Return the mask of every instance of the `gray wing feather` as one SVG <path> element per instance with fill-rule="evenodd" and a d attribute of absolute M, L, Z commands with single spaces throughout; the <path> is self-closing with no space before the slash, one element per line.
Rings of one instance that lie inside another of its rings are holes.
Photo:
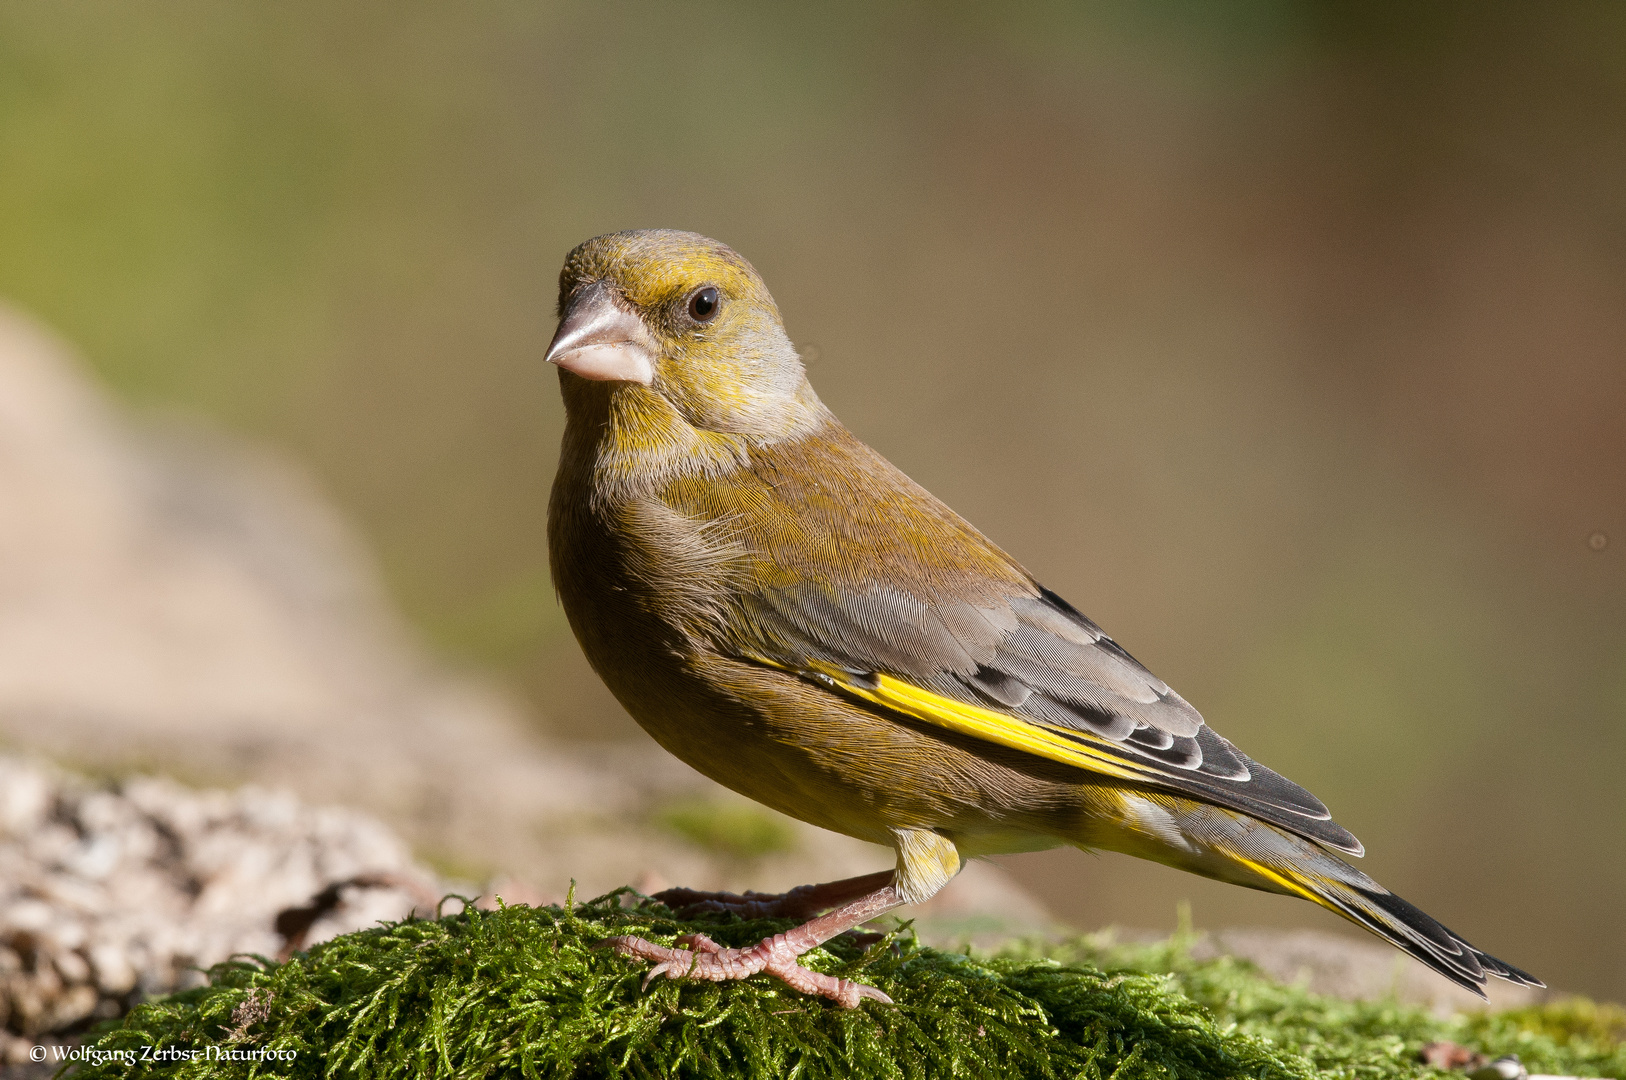
<path fill-rule="evenodd" d="M 810 586 L 764 589 L 753 597 L 752 616 L 770 638 L 806 651 L 808 657 L 852 671 L 880 671 L 914 679 L 970 703 L 999 705 L 1044 723 L 1093 733 L 1165 765 L 1194 770 L 1205 768 L 1205 754 L 1195 737 L 1204 724 L 1199 713 L 1125 652 L 1091 622 L 1041 589 L 1036 595 L 1010 597 L 1003 604 L 982 606 L 964 602 L 934 603 L 883 584 L 859 592 Z M 1206 770 L 1230 778 L 1244 778 L 1247 770 L 1234 755 L 1217 749 Z"/>
<path fill-rule="evenodd" d="M 960 601 L 934 602 L 884 584 L 858 591 L 810 585 L 762 589 L 745 598 L 747 623 L 757 627 L 757 649 L 792 666 L 815 660 L 857 675 L 887 673 L 973 705 L 997 708 L 1058 730 L 1086 733 L 1106 740 L 1126 761 L 1152 764 L 1179 787 L 1213 795 L 1226 803 L 1282 823 L 1299 822 L 1298 832 L 1356 854 L 1360 843 L 1331 821 L 1326 807 L 1309 792 L 1248 758 L 1204 723 L 1200 713 L 1064 600 L 1041 587 L 987 606 Z"/>

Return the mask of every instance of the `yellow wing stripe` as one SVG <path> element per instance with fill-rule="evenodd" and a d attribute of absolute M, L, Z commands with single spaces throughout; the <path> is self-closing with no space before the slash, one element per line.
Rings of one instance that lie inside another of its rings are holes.
<path fill-rule="evenodd" d="M 1047 728 L 1004 713 L 950 699 L 886 674 L 875 674 L 873 687 L 853 681 L 849 672 L 815 662 L 800 670 L 767 658 L 753 656 L 752 661 L 795 674 L 811 674 L 853 696 L 946 729 L 1107 776 L 1138 783 L 1154 782 L 1161 773 L 1154 768 L 1139 769 L 1113 756 L 1056 733 Z"/>
<path fill-rule="evenodd" d="M 943 697 L 887 675 L 875 675 L 875 689 L 840 679 L 843 689 L 855 696 L 937 726 L 1052 760 L 1124 780 L 1146 782 L 1149 774 L 1134 769 L 1107 755 L 1016 717 Z"/>

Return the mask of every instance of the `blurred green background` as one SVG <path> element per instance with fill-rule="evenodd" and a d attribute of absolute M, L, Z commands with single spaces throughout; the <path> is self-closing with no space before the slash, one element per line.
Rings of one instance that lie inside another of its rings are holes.
<path fill-rule="evenodd" d="M 639 737 L 578 657 L 548 583 L 543 520 L 562 412 L 543 364 L 561 256 L 584 237 L 629 226 L 694 228 L 733 244 L 764 273 L 825 401 L 854 429 L 1099 621 L 1250 753 L 1317 791 L 1372 851 L 1364 868 L 1487 949 L 1573 990 L 1626 998 L 1626 5 L 1467 2 L 970 4 L 98 2 L 0 4 L 0 294 L 59 328 L 129 402 L 197 414 L 298 455 L 366 531 L 402 607 L 448 655 L 492 671 L 529 698 L 540 726 L 572 739 Z M 1055 851 L 1006 863 L 1060 915 L 1081 924 L 1172 925 L 1177 899 L 1191 897 L 1198 924 L 1339 925 L 1304 904 L 1217 885 L 1124 859 Z"/>

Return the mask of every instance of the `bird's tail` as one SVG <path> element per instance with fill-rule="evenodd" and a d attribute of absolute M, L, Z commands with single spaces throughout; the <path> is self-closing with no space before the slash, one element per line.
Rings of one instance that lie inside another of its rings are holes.
<path fill-rule="evenodd" d="M 1544 986 L 1533 976 L 1477 949 L 1454 932 L 1316 843 L 1235 811 L 1160 793 L 1121 794 L 1124 815 L 1113 839 L 1086 844 L 1113 848 L 1223 880 L 1307 899 L 1336 913 L 1395 945 L 1452 981 L 1482 996 L 1486 979 L 1492 975 L 1519 985 Z"/>
<path fill-rule="evenodd" d="M 1536 977 L 1478 949 L 1426 913 L 1331 854 L 1317 850 L 1315 864 L 1326 862 L 1337 864 L 1336 872 L 1322 865 L 1265 866 L 1237 856 L 1247 866 L 1287 891 L 1327 908 L 1395 945 L 1452 981 L 1484 997 L 1483 985 L 1491 975 L 1519 985 L 1544 986 Z"/>

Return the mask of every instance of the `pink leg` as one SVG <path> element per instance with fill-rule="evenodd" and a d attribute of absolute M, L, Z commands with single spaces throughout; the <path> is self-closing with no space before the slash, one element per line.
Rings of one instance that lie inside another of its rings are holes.
<path fill-rule="evenodd" d="M 811 971 L 796 962 L 803 953 L 858 925 L 904 904 L 894 885 L 888 883 L 809 922 L 744 949 L 725 949 L 701 934 L 687 935 L 678 941 L 679 948 L 666 948 L 633 936 L 612 937 L 601 943 L 623 954 L 657 962 L 643 981 L 645 986 L 657 976 L 722 981 L 742 979 L 762 971 L 774 976 L 800 992 L 828 997 L 846 1008 L 853 1008 L 865 997 L 891 1004 L 891 999 L 875 988 Z"/>
<path fill-rule="evenodd" d="M 705 892 L 681 888 L 666 889 L 651 898 L 682 914 L 712 911 L 726 911 L 748 918 L 794 918 L 805 919 L 867 895 L 892 882 L 894 872 L 889 870 L 833 882 L 801 886 L 779 895 L 748 891 L 742 895 L 723 892 Z"/>

